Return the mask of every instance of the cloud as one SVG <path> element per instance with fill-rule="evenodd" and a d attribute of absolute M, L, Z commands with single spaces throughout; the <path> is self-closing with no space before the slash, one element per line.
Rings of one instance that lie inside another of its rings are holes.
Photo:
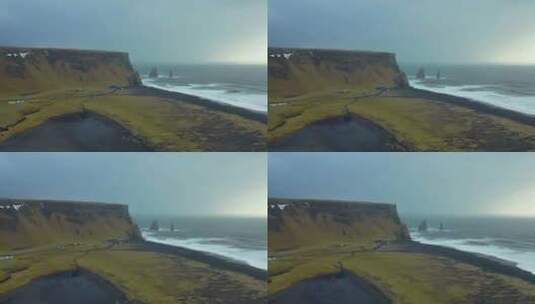
<path fill-rule="evenodd" d="M 293 197 L 354 200 L 383 202 L 396 204 L 402 214 L 440 214 L 477 215 L 494 213 L 511 215 L 534 209 L 529 207 L 535 203 L 532 189 L 535 178 L 535 156 L 529 154 L 523 155 L 511 153 L 325 153 L 269 153 L 269 195 L 276 197 Z"/>
<path fill-rule="evenodd" d="M 262 153 L 10 153 L 0 154 L 0 196 L 13 197 L 62 199 L 128 203 L 133 214 L 163 215 L 237 215 L 264 216 L 266 212 L 267 180 L 266 155 Z"/>
<path fill-rule="evenodd" d="M 166 0 L 153 1 L 103 0 L 84 1 L 80 0 L 29 0 L 25 1 L 13 0 L 3 0 L 4 6 L 9 8 L 11 20 L 0 21 L 3 25 L 0 44 L 123 50 L 130 52 L 134 60 L 156 62 L 160 61 L 192 63 L 205 62 L 222 62 L 237 61 L 245 63 L 261 63 L 266 61 L 265 50 L 267 38 L 267 26 L 266 21 L 267 7 L 266 0 L 186 0 L 182 1 Z M 263 37 L 264 43 L 259 47 Z"/>
<path fill-rule="evenodd" d="M 518 38 L 527 35 L 532 37 L 535 33 L 535 19 L 530 15 L 535 9 L 535 1 L 475 0 L 471 1 L 455 0 L 448 1 L 432 0 L 364 0 L 360 1 L 338 0 L 329 1 L 313 0 L 297 0 L 293 1 L 271 0 L 269 15 L 269 44 L 275 46 L 289 46 L 362 49 L 389 51 L 397 53 L 401 61 L 410 62 L 486 62 L 499 60 L 493 50 Z"/>

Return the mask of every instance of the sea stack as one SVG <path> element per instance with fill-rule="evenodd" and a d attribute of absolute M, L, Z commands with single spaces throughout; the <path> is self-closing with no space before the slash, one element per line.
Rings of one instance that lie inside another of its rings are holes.
<path fill-rule="evenodd" d="M 440 80 L 441 78 L 441 74 L 440 70 L 438 70 L 436 76 L 436 80 Z"/>
<path fill-rule="evenodd" d="M 421 232 L 427 232 L 428 228 L 427 221 L 425 220 L 423 220 L 418 227 L 418 231 Z"/>
<path fill-rule="evenodd" d="M 154 220 L 151 224 L 149 229 L 152 231 L 159 231 L 159 225 L 157 220 Z"/>
<path fill-rule="evenodd" d="M 173 78 L 174 76 L 173 70 L 169 70 L 169 78 Z"/>
<path fill-rule="evenodd" d="M 175 229 L 175 228 L 174 224 L 171 224 L 170 226 L 170 230 L 172 233 Z"/>
<path fill-rule="evenodd" d="M 416 75 L 417 80 L 418 79 L 422 79 L 422 80 L 426 78 L 425 69 L 422 67 L 420 67 Z"/>
<path fill-rule="evenodd" d="M 157 68 L 155 67 L 153 67 L 150 72 L 149 75 L 150 78 L 158 78 L 159 74 Z"/>

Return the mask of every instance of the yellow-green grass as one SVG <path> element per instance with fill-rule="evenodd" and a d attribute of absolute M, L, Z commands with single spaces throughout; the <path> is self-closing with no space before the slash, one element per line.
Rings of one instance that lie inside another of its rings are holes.
<path fill-rule="evenodd" d="M 325 119 L 348 114 L 353 114 L 367 119 L 382 127 L 399 141 L 411 149 L 425 151 L 448 151 L 475 150 L 502 146 L 503 149 L 507 149 L 505 141 L 509 141 L 509 148 L 514 149 L 513 144 L 521 144 L 520 150 L 535 150 L 535 127 L 533 126 L 495 115 L 482 113 L 469 108 L 442 102 L 425 99 L 380 96 L 360 97 L 346 97 L 334 94 L 330 96 L 294 98 L 288 103 L 281 102 L 275 105 L 270 105 L 268 142 L 273 142 L 297 131 L 312 123 Z"/>
<path fill-rule="evenodd" d="M 258 298 L 265 296 L 266 287 L 265 283 L 242 274 L 213 269 L 208 265 L 178 256 L 166 255 L 148 251 L 139 251 L 134 248 L 123 248 L 96 252 L 88 255 L 79 260 L 81 266 L 90 269 L 113 283 L 128 294 L 132 298 L 147 303 L 210 303 L 211 298 L 213 302 L 214 294 L 220 293 L 221 298 L 225 292 L 247 294 L 254 294 Z"/>
<path fill-rule="evenodd" d="M 125 244 L 110 248 L 101 243 L 88 243 L 83 245 L 68 247 L 57 247 L 53 246 L 31 249 L 21 253 L 16 253 L 13 260 L 0 261 L 0 277 L 5 276 L 10 278 L 0 282 L 0 294 L 7 293 L 40 277 L 60 272 L 75 270 L 79 267 L 86 269 L 105 279 L 124 293 L 131 300 L 136 300 L 145 303 L 214 303 L 215 298 L 228 296 L 248 298 L 252 299 L 264 297 L 266 292 L 265 282 L 240 273 L 215 269 L 206 264 L 174 255 L 170 255 L 146 250 L 134 244 Z"/>
<path fill-rule="evenodd" d="M 471 150 L 486 145 L 496 137 L 501 137 L 513 140 L 530 142 L 531 149 L 535 149 L 535 127 L 514 121 L 510 119 L 488 114 L 480 113 L 474 110 L 450 104 L 421 99 L 386 97 L 375 97 L 357 101 L 348 105 L 349 111 L 377 123 L 394 135 L 400 142 L 408 144 L 418 150 Z"/>
<path fill-rule="evenodd" d="M 163 97 L 139 95 L 130 91 L 117 93 L 112 93 L 107 90 L 77 90 L 47 92 L 27 98 L 25 103 L 17 104 L 9 104 L 8 99 L 0 100 L 0 127 L 8 130 L 0 131 L 0 141 L 35 127 L 54 117 L 90 110 L 108 117 L 126 128 L 135 135 L 140 136 L 152 149 L 167 151 L 229 150 L 265 150 L 266 127 L 264 123 L 249 119 L 236 114 L 222 112 L 186 102 L 168 99 Z"/>
<path fill-rule="evenodd" d="M 403 304 L 416 303 L 472 303 L 478 292 L 488 289 L 490 296 L 500 297 L 500 291 L 506 293 L 512 290 L 526 297 L 535 296 L 535 286 L 519 279 L 493 273 L 485 272 L 476 267 L 446 258 L 422 254 L 394 252 L 370 252 L 336 253 L 328 254 L 324 252 L 320 255 L 312 256 L 306 256 L 294 255 L 272 259 L 269 264 L 270 274 L 270 282 L 268 286 L 268 293 L 272 295 L 302 280 L 315 277 L 327 273 L 333 273 L 339 270 L 338 262 L 341 262 L 346 269 L 374 284 L 395 303 Z M 492 295 L 491 290 L 497 294 Z"/>

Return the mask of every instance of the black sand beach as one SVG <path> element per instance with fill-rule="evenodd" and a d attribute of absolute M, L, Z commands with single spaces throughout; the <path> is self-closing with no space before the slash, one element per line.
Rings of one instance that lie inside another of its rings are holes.
<path fill-rule="evenodd" d="M 376 288 L 372 285 L 347 271 L 344 271 L 340 273 L 323 275 L 315 278 L 304 280 L 270 297 L 269 304 L 284 304 L 288 303 L 297 304 L 327 304 L 331 303 L 342 304 L 351 304 L 355 303 L 364 304 L 387 304 L 392 302 Z"/>
<path fill-rule="evenodd" d="M 119 290 L 109 283 L 98 276 L 84 269 L 76 271 L 59 273 L 36 279 L 24 286 L 19 288 L 7 295 L 0 296 L 0 303 L 7 304 L 68 304 L 72 303 L 83 304 L 92 304 L 96 303 L 111 304 L 134 303 L 128 301 L 125 295 Z"/>
<path fill-rule="evenodd" d="M 356 115 L 331 118 L 319 121 L 306 126 L 302 129 L 270 144 L 269 147 L 270 151 L 330 151 L 349 152 L 353 151 L 374 152 L 399 151 L 406 151 L 407 149 L 401 144 L 390 134 L 384 129 L 370 121 L 356 116 Z"/>
<path fill-rule="evenodd" d="M 46 122 L 34 128 L 13 136 L 0 144 L 0 151 L 102 151 L 114 152 L 151 151 L 140 139 L 134 136 L 126 129 L 112 120 L 96 113 L 88 111 L 85 112 L 65 115 L 47 120 Z"/>

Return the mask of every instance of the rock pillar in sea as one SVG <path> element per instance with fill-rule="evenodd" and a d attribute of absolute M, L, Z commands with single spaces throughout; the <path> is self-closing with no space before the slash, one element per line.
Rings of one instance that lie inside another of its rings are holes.
<path fill-rule="evenodd" d="M 425 69 L 422 67 L 420 67 L 416 75 L 416 78 L 419 79 L 424 79 L 426 78 Z"/>
<path fill-rule="evenodd" d="M 158 231 L 159 229 L 159 225 L 157 220 L 154 220 L 151 224 L 149 229 L 152 231 Z"/>
<path fill-rule="evenodd" d="M 150 78 L 158 78 L 159 75 L 158 70 L 156 67 L 153 67 L 150 72 L 149 75 Z"/>

